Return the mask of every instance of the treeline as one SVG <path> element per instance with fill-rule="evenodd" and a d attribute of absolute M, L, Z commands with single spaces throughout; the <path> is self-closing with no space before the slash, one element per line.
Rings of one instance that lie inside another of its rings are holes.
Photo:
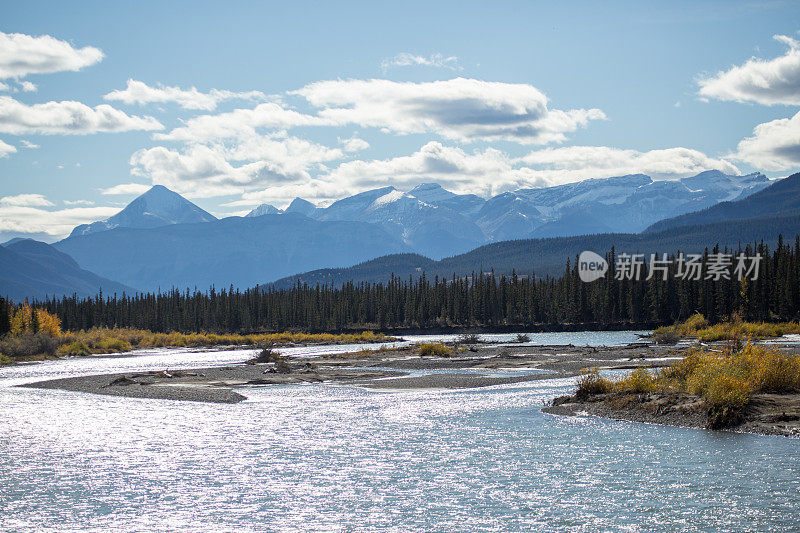
<path fill-rule="evenodd" d="M 467 277 L 429 278 L 423 274 L 416 278 L 402 279 L 395 277 L 384 283 L 346 283 L 339 287 L 297 285 L 288 289 L 256 287 L 248 290 L 173 291 L 157 294 L 99 296 L 92 298 L 63 297 L 34 303 L 59 317 L 65 330 L 77 330 L 95 327 L 130 327 L 160 332 L 235 332 L 242 333 L 296 329 L 319 332 L 369 328 L 380 329 L 442 327 L 519 327 L 579 325 L 596 328 L 671 324 L 699 311 L 713 323 L 738 312 L 745 321 L 794 320 L 800 315 L 800 237 L 791 246 L 780 240 L 774 251 L 762 243 L 731 252 L 762 255 L 758 279 L 678 279 L 674 260 L 665 281 L 658 275 L 649 280 L 615 279 L 616 250 L 612 249 L 605 255 L 611 269 L 604 278 L 587 284 L 579 279 L 577 261 L 567 261 L 563 276 L 540 278 L 531 275 L 494 276 L 491 272 L 477 272 Z M 708 254 L 721 251 L 716 247 L 703 255 L 704 266 L 709 260 Z"/>

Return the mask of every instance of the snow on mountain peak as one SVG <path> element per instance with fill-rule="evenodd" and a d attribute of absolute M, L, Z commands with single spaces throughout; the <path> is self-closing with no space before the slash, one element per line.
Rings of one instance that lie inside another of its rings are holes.
<path fill-rule="evenodd" d="M 408 194 L 420 200 L 420 201 L 428 203 L 446 200 L 456 197 L 457 195 L 443 188 L 437 183 L 424 183 L 418 185 L 409 191 Z"/>
<path fill-rule="evenodd" d="M 150 228 L 181 223 L 211 222 L 215 217 L 176 193 L 161 185 L 156 185 L 132 201 L 120 212 L 105 220 L 79 226 L 74 229 L 70 236 L 84 235 L 113 229 L 118 227 L 127 228 Z"/>
<path fill-rule="evenodd" d="M 271 214 L 280 214 L 284 212 L 270 204 L 265 204 L 260 205 L 247 214 L 246 217 L 256 217 Z"/>
<path fill-rule="evenodd" d="M 382 196 L 381 196 L 376 199 L 370 204 L 369 209 L 375 209 L 397 201 L 407 195 L 401 191 L 395 189 Z"/>

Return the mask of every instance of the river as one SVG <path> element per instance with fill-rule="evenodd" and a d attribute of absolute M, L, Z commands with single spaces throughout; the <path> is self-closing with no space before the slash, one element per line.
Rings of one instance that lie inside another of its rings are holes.
<path fill-rule="evenodd" d="M 235 405 L 136 399 L 16 387 L 20 383 L 76 375 L 124 371 L 221 365 L 243 360 L 253 350 L 219 351 L 159 350 L 122 357 L 91 357 L 0 368 L 0 529 L 4 531 L 362 531 L 554 531 L 797 531 L 800 526 L 800 440 L 659 426 L 588 418 L 565 418 L 540 413 L 542 403 L 573 388 L 572 378 L 466 390 L 373 391 L 351 386 L 312 384 L 241 389 L 247 400 Z M 531 343 L 539 343 L 535 335 L 558 335 L 550 344 L 614 344 L 637 340 L 634 332 L 533 334 Z M 294 356 L 346 349 L 339 346 L 285 349 Z"/>

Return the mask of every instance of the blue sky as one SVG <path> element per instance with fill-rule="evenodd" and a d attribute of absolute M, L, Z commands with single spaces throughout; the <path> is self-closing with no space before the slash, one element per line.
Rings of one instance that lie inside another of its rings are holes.
<path fill-rule="evenodd" d="M 108 216 L 154 182 L 164 184 L 219 216 L 244 213 L 262 201 L 282 206 L 298 195 L 319 203 L 388 183 L 406 190 L 423 181 L 437 181 L 451 190 L 489 195 L 520 187 L 545 185 L 638 172 L 669 180 L 712 168 L 738 173 L 759 170 L 774 178 L 800 170 L 800 97 L 800 6 L 793 2 L 523 2 L 289 3 L 195 2 L 77 3 L 26 2 L 3 6 L 0 31 L 0 161 L 0 238 L 22 235 L 53 241 L 77 224 Z"/>

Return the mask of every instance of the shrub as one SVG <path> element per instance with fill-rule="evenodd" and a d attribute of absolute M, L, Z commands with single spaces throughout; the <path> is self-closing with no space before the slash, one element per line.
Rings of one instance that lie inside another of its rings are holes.
<path fill-rule="evenodd" d="M 419 355 L 424 356 L 432 356 L 449 357 L 452 353 L 452 349 L 444 344 L 438 343 L 426 343 L 419 345 Z"/>
<path fill-rule="evenodd" d="M 59 346 L 56 352 L 57 355 L 62 356 L 87 356 L 91 354 L 91 351 L 88 345 L 83 341 L 76 341 Z"/>
<path fill-rule="evenodd" d="M 579 398 L 599 394 L 604 394 L 612 391 L 613 385 L 611 381 L 601 376 L 596 368 L 588 370 L 584 369 L 577 381 L 578 388 L 576 394 Z"/>
<path fill-rule="evenodd" d="M 519 343 L 526 343 L 531 341 L 531 337 L 527 334 L 523 333 L 518 333 L 516 336 L 516 342 Z"/>
<path fill-rule="evenodd" d="M 477 334 L 471 333 L 464 333 L 459 336 L 456 342 L 460 344 L 476 344 L 482 342 L 480 338 Z"/>
<path fill-rule="evenodd" d="M 93 345 L 93 350 L 99 353 L 118 353 L 130 351 L 132 347 L 130 343 L 123 339 L 117 338 L 103 338 Z"/>
<path fill-rule="evenodd" d="M 0 341 L 0 353 L 9 357 L 15 358 L 26 357 L 41 355 L 51 356 L 55 355 L 58 345 L 58 340 L 44 333 L 38 333 L 13 336 L 7 336 L 4 340 Z"/>
<path fill-rule="evenodd" d="M 262 347 L 257 355 L 253 358 L 245 362 L 249 364 L 254 364 L 269 363 L 271 362 L 276 363 L 281 360 L 286 359 L 271 348 L 272 347 Z"/>
<path fill-rule="evenodd" d="M 748 344 L 739 355 L 740 365 L 744 367 L 750 383 L 755 391 L 762 392 L 788 393 L 800 391 L 800 356 L 784 354 L 774 348 L 767 348 L 763 346 L 755 346 Z"/>
<path fill-rule="evenodd" d="M 700 330 L 708 327 L 708 323 L 705 317 L 701 313 L 696 313 L 691 316 L 684 322 L 678 326 L 678 333 L 682 335 L 691 335 L 695 334 Z"/>
<path fill-rule="evenodd" d="M 681 336 L 676 327 L 674 326 L 658 327 L 653 333 L 653 338 L 656 344 L 661 344 L 674 345 L 679 341 Z"/>
<path fill-rule="evenodd" d="M 684 358 L 658 371 L 657 376 L 657 380 L 660 386 L 665 389 L 686 390 L 688 377 L 693 375 L 700 363 L 700 350 L 693 349 L 686 352 Z"/>

